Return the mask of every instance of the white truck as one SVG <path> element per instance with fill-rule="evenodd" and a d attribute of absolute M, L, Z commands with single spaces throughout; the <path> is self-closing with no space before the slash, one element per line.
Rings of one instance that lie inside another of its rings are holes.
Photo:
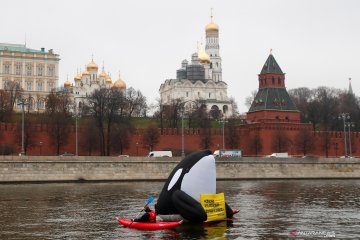
<path fill-rule="evenodd" d="M 151 151 L 150 153 L 149 151 L 148 157 L 172 157 L 172 151 Z"/>
<path fill-rule="evenodd" d="M 280 153 L 272 153 L 271 155 L 267 155 L 266 158 L 288 158 L 289 156 L 287 152 L 284 152 Z"/>

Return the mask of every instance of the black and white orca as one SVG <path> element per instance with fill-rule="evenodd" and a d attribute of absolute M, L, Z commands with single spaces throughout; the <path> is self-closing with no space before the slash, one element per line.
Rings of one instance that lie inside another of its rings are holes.
<path fill-rule="evenodd" d="M 184 219 L 191 222 L 202 222 L 207 220 L 207 215 L 204 209 L 200 203 L 200 194 L 216 194 L 216 172 L 215 159 L 210 150 L 205 150 L 203 151 L 196 152 L 184 158 L 173 170 L 167 180 L 162 190 L 155 206 L 156 214 L 164 221 L 175 221 L 180 219 Z M 233 217 L 233 210 L 225 203 L 227 217 Z"/>

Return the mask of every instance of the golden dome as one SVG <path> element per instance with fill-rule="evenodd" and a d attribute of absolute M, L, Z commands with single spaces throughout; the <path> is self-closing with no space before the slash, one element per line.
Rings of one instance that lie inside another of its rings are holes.
<path fill-rule="evenodd" d="M 71 84 L 67 79 L 64 83 L 64 87 L 70 87 L 71 85 Z"/>
<path fill-rule="evenodd" d="M 95 70 L 97 71 L 98 70 L 98 66 L 93 60 L 87 65 L 87 69 L 88 71 Z"/>
<path fill-rule="evenodd" d="M 74 78 L 75 81 L 80 81 L 82 76 L 80 72 L 79 74 L 77 74 Z"/>
<path fill-rule="evenodd" d="M 82 75 L 90 75 L 90 73 L 86 70 L 85 69 L 82 73 Z"/>
<path fill-rule="evenodd" d="M 122 79 L 118 79 L 113 85 L 114 88 L 121 89 L 126 89 L 126 84 Z"/>
<path fill-rule="evenodd" d="M 99 78 L 103 77 L 107 78 L 105 77 L 108 76 L 104 69 L 103 69 L 101 73 L 99 74 Z"/>
<path fill-rule="evenodd" d="M 210 62 L 210 58 L 209 56 L 206 52 L 203 47 L 200 47 L 200 48 L 198 52 L 198 59 L 201 64 L 209 64 Z"/>
<path fill-rule="evenodd" d="M 215 23 L 211 21 L 210 23 L 206 25 L 206 30 L 205 28 L 206 32 L 209 31 L 219 31 L 219 26 Z"/>
<path fill-rule="evenodd" d="M 109 75 L 107 75 L 106 78 L 106 83 L 112 83 L 112 81 Z"/>

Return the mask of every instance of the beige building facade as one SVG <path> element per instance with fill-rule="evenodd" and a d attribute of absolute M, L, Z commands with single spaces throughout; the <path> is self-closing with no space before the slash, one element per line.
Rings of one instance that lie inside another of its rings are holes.
<path fill-rule="evenodd" d="M 52 49 L 46 51 L 44 47 L 38 50 L 27 48 L 26 45 L 16 44 L 0 43 L 0 89 L 6 90 L 10 90 L 16 87 L 23 90 L 23 98 L 27 98 L 29 111 L 45 111 L 45 100 L 50 91 L 58 86 L 59 74 L 59 63 L 60 59 L 58 54 L 55 54 Z M 17 111 L 21 110 L 21 106 L 16 103 L 14 109 Z"/>

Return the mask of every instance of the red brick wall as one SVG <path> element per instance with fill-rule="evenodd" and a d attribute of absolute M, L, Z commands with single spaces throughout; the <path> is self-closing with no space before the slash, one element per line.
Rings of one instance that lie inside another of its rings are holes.
<path fill-rule="evenodd" d="M 267 155 L 273 153 L 272 144 L 274 132 L 281 128 L 282 133 L 286 134 L 292 143 L 289 146 L 288 151 L 290 155 L 301 155 L 301 152 L 297 151 L 294 143 L 297 135 L 300 129 L 311 129 L 311 124 L 303 124 L 287 122 L 277 123 L 259 123 L 243 125 L 238 128 L 240 141 L 239 149 L 242 149 L 245 155 L 254 155 L 249 145 L 251 136 L 258 130 L 263 147 L 258 155 Z M 42 155 L 56 155 L 56 149 L 51 144 L 47 133 L 47 129 L 46 125 L 36 125 L 37 131 L 28 149 L 27 155 L 40 155 L 40 150 Z M 182 138 L 181 129 L 164 129 L 163 133 L 160 138 L 160 143 L 156 146 L 154 150 L 158 150 L 169 149 L 181 151 Z M 17 134 L 17 126 L 12 124 L 0 124 L 0 144 L 14 144 L 18 153 L 21 149 L 21 135 Z M 130 148 L 125 150 L 122 154 L 145 156 L 149 151 L 148 147 L 144 147 L 142 140 L 143 129 L 138 129 L 131 138 Z M 344 155 L 344 137 L 343 132 L 329 132 L 329 143 L 328 152 L 329 156 L 340 156 Z M 199 133 L 200 129 L 184 129 L 184 143 L 186 152 L 200 150 L 200 137 Z M 313 151 L 309 154 L 325 156 L 323 140 L 324 132 L 312 132 L 315 146 Z M 213 145 L 210 150 L 222 149 L 222 134 L 221 129 L 212 129 L 212 135 Z M 352 152 L 354 156 L 360 156 L 360 132 L 352 132 Z M 60 152 L 66 152 L 75 153 L 75 128 L 70 128 L 70 141 Z M 82 150 L 79 144 L 79 155 L 87 155 L 87 152 Z M 79 128 L 79 142 L 81 137 L 81 128 Z M 119 155 L 119 152 L 113 152 L 112 155 Z M 94 152 L 93 155 L 99 155 Z"/>

